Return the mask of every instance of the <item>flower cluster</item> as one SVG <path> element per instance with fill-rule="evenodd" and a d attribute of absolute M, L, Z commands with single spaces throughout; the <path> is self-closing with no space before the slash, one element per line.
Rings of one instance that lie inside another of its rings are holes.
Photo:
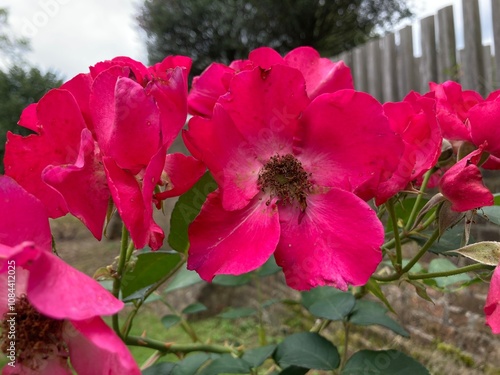
<path fill-rule="evenodd" d="M 94 280 L 73 268 L 52 253 L 50 228 L 46 209 L 39 200 L 27 192 L 8 176 L 0 176 L 0 230 L 0 283 L 2 292 L 0 296 L 0 312 L 5 318 L 2 322 L 2 350 L 6 350 L 13 342 L 19 366 L 4 368 L 3 374 L 72 374 L 67 360 L 71 357 L 71 366 L 80 374 L 140 374 L 138 367 L 122 341 L 100 316 L 114 314 L 122 309 L 123 303 L 113 296 Z M 8 319 L 16 319 L 15 338 L 7 339 L 8 330 Z M 15 285 L 15 297 L 8 297 L 7 288 L 9 282 Z M 15 271 L 15 279 L 8 279 L 7 269 L 11 264 Z"/>
<path fill-rule="evenodd" d="M 485 99 L 473 91 L 463 91 L 458 83 L 431 84 L 428 94 L 409 93 L 402 101 L 382 104 L 365 92 L 355 91 L 349 67 L 322 57 L 313 48 L 296 48 L 283 57 L 269 47 L 253 50 L 247 58 L 227 65 L 214 63 L 194 79 L 188 96 L 187 79 L 191 63 L 188 57 L 171 56 L 150 68 L 123 56 L 94 65 L 88 73 L 78 75 L 24 110 L 18 124 L 34 132 L 26 137 L 9 133 L 4 160 L 6 175 L 0 177 L 0 274 L 5 279 L 8 261 L 14 260 L 19 269 L 16 309 L 24 314 L 18 359 L 26 373 L 70 373 L 67 358 L 78 373 L 140 373 L 121 339 L 103 322 L 101 315 L 116 314 L 124 304 L 94 281 L 70 267 L 52 253 L 48 218 L 58 218 L 69 213 L 80 219 L 99 241 L 102 237 L 106 218 L 115 207 L 136 248 L 161 249 L 165 235 L 152 216 L 163 200 L 186 193 L 208 169 L 219 187 L 207 197 L 198 215 L 189 226 L 188 267 L 209 282 L 218 274 L 240 275 L 259 268 L 273 255 L 289 286 L 300 291 L 327 284 L 342 290 L 366 284 L 383 260 L 384 226 L 375 209 L 399 195 L 417 192 L 416 188 L 433 174 L 441 193 L 439 202 L 448 201 L 451 212 L 462 213 L 493 204 L 493 195 L 483 184 L 480 168 L 500 169 L 500 134 L 496 129 L 500 116 L 500 96 L 497 91 Z M 499 291 L 500 275 L 495 271 L 485 310 L 488 323 L 495 333 L 500 333 Z M 185 124 L 188 112 L 193 115 L 181 137 L 192 156 L 166 153 Z M 1 312 L 7 313 L 7 301 L 2 301 Z M 40 344 L 31 348 L 32 340 Z"/>
<path fill-rule="evenodd" d="M 185 122 L 187 111 L 187 77 L 191 63 L 187 57 L 173 56 L 150 68 L 128 58 L 120 57 L 95 65 L 88 73 L 78 75 L 57 89 L 51 90 L 37 103 L 25 108 L 18 124 L 35 132 L 26 138 L 9 133 L 4 160 L 6 174 L 43 202 L 52 219 L 70 213 L 80 219 L 97 239 L 101 239 L 110 197 L 116 207 L 137 248 L 148 246 L 156 250 L 162 245 L 164 233 L 152 218 L 152 202 L 181 194 L 188 189 L 204 171 L 203 165 L 192 158 L 177 154 L 167 155 L 167 151 Z M 160 186 L 164 191 L 154 196 L 155 186 Z"/>

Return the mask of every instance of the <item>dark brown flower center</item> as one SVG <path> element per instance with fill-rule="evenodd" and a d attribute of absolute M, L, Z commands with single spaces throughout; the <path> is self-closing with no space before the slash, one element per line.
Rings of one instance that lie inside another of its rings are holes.
<path fill-rule="evenodd" d="M 304 169 L 301 162 L 294 157 L 291 153 L 286 155 L 278 155 L 272 156 L 259 173 L 258 183 L 262 191 L 268 193 L 273 197 L 277 197 L 281 204 L 292 204 L 296 202 L 304 212 L 307 206 L 306 197 L 311 192 L 312 185 L 309 179 L 310 175 Z"/>
<path fill-rule="evenodd" d="M 47 317 L 37 312 L 24 295 L 16 299 L 15 309 L 4 314 L 0 324 L 2 331 L 0 336 L 1 350 L 8 357 L 16 356 L 16 362 L 20 363 L 24 366 L 33 370 L 37 370 L 42 366 L 44 361 L 54 356 L 68 357 L 68 351 L 63 339 L 63 320 L 58 320 Z"/>

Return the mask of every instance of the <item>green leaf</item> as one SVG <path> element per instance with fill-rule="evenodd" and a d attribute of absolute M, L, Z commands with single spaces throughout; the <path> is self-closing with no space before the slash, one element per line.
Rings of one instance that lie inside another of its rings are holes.
<path fill-rule="evenodd" d="M 161 297 L 158 293 L 154 292 L 149 295 L 145 301 L 144 300 L 145 295 L 150 292 L 151 288 L 153 288 L 154 284 L 145 287 L 136 291 L 127 297 L 122 299 L 123 303 L 128 303 L 137 300 L 143 300 L 144 303 L 150 303 L 159 300 Z"/>
<path fill-rule="evenodd" d="M 362 350 L 352 355 L 340 375 L 411 375 L 430 375 L 429 371 L 420 363 L 400 351 L 394 350 L 374 351 L 368 350 Z"/>
<path fill-rule="evenodd" d="M 212 283 L 224 286 L 239 286 L 244 285 L 250 282 L 251 280 L 251 275 L 247 273 L 246 274 L 238 275 L 237 276 L 231 275 L 218 275 L 213 279 Z"/>
<path fill-rule="evenodd" d="M 155 252 L 150 252 L 142 253 L 137 256 L 137 261 L 133 270 L 126 272 L 123 277 L 121 284 L 122 297 L 125 298 L 137 291 L 155 283 L 175 268 L 181 260 L 180 253 L 169 251 L 157 251 Z"/>
<path fill-rule="evenodd" d="M 496 206 L 491 206 L 483 207 L 479 210 L 477 211 L 478 215 L 482 217 L 486 220 L 494 224 L 499 225 L 500 225 L 500 205 L 494 205 Z M 495 200 L 500 198 L 496 197 Z"/>
<path fill-rule="evenodd" d="M 379 283 L 375 280 L 370 278 L 366 285 L 367 290 L 373 294 L 373 295 L 381 300 L 388 309 L 390 311 L 395 314 L 395 310 L 392 307 L 381 289 Z"/>
<path fill-rule="evenodd" d="M 441 258 L 439 259 L 434 259 L 430 262 L 428 270 L 429 273 L 443 272 L 456 270 L 458 268 L 451 262 L 447 259 Z M 457 283 L 466 282 L 470 281 L 471 279 L 466 273 L 451 276 L 434 278 L 435 281 L 438 287 L 443 288 Z"/>
<path fill-rule="evenodd" d="M 217 187 L 217 185 L 209 172 L 206 172 L 196 184 L 187 192 L 180 196 L 173 209 L 170 221 L 170 232 L 168 238 L 169 245 L 174 249 L 185 254 L 189 246 L 188 233 L 188 227 L 200 211 L 202 206 L 205 201 L 208 194 L 214 191 Z"/>
<path fill-rule="evenodd" d="M 286 337 L 278 346 L 274 355 L 274 359 L 282 368 L 293 365 L 310 369 L 325 370 L 334 370 L 339 366 L 340 358 L 336 347 L 329 341 L 317 333 L 307 332 L 301 332 Z"/>
<path fill-rule="evenodd" d="M 217 358 L 212 361 L 199 372 L 198 375 L 208 375 L 231 374 L 249 374 L 251 365 L 244 360 L 240 358 L 234 358 L 229 354 L 225 354 Z"/>
<path fill-rule="evenodd" d="M 355 306 L 349 319 L 350 322 L 354 324 L 363 326 L 374 325 L 379 325 L 387 328 L 404 337 L 409 337 L 409 333 L 393 319 L 386 315 L 388 311 L 385 307 L 376 302 L 363 300 L 357 300 Z"/>
<path fill-rule="evenodd" d="M 266 263 L 259 268 L 256 272 L 256 274 L 260 277 L 262 277 L 269 276 L 278 272 L 282 270 L 276 263 L 274 256 L 275 255 L 271 255 L 271 256 Z"/>
<path fill-rule="evenodd" d="M 266 346 L 260 347 L 248 350 L 240 357 L 252 366 L 250 367 L 254 368 L 258 367 L 263 364 L 264 361 L 272 355 L 277 345 L 268 345 Z"/>
<path fill-rule="evenodd" d="M 334 321 L 339 320 L 343 320 L 352 310 L 355 305 L 356 301 L 355 297 L 350 293 L 345 292 L 341 292 L 327 297 L 319 301 L 314 302 L 308 309 L 312 314 L 316 316 L 321 318 L 325 318 Z"/>
<path fill-rule="evenodd" d="M 196 353 L 187 356 L 187 357 L 177 363 L 179 365 L 174 368 L 173 375 L 194 375 L 200 367 L 212 357 L 212 356 L 205 353 Z"/>
<path fill-rule="evenodd" d="M 257 313 L 257 310 L 250 308 L 243 307 L 241 308 L 230 308 L 227 310 L 217 315 L 218 317 L 226 319 L 234 319 L 252 316 L 253 315 Z"/>
<path fill-rule="evenodd" d="M 176 368 L 177 364 L 178 363 L 167 362 L 162 363 L 156 364 L 142 371 L 142 375 L 173 375 L 174 373 L 174 369 Z"/>
<path fill-rule="evenodd" d="M 427 301 L 434 303 L 434 302 L 429 296 L 427 293 L 426 289 L 426 285 L 420 281 L 416 280 L 406 280 L 406 282 L 407 282 L 415 287 L 415 290 L 418 296 Z"/>
<path fill-rule="evenodd" d="M 181 319 L 179 316 L 170 314 L 162 317 L 161 322 L 166 329 L 167 327 L 167 329 L 173 326 L 181 321 Z"/>
<path fill-rule="evenodd" d="M 165 293 L 168 293 L 177 289 L 188 287 L 203 281 L 195 271 L 187 270 L 185 266 L 179 270 L 172 279 L 165 290 Z"/>
<path fill-rule="evenodd" d="M 301 302 L 304 307 L 308 309 L 313 304 L 321 301 L 329 297 L 344 292 L 332 287 L 325 286 L 321 287 L 317 287 L 313 289 L 301 293 Z"/>
<path fill-rule="evenodd" d="M 469 245 L 468 245 L 456 250 L 451 250 L 451 252 L 458 253 L 468 258 L 476 261 L 480 263 L 493 266 L 497 266 L 500 262 L 500 242 L 490 241 L 484 241 Z"/>
<path fill-rule="evenodd" d="M 438 254 L 442 254 L 452 249 L 456 249 L 462 247 L 462 242 L 464 238 L 465 229 L 463 224 L 459 224 L 449 229 L 430 247 L 429 251 Z M 411 238 L 417 242 L 421 247 L 428 239 L 419 236 L 411 236 Z M 431 237 L 433 230 L 423 232 L 426 236 Z M 469 239 L 469 243 L 474 243 L 475 241 L 472 237 Z M 445 255 L 453 255 L 449 253 Z"/>
<path fill-rule="evenodd" d="M 182 310 L 182 313 L 187 314 L 192 314 L 204 311 L 208 310 L 207 309 L 207 308 L 204 304 L 200 303 L 195 303 L 191 304 Z"/>

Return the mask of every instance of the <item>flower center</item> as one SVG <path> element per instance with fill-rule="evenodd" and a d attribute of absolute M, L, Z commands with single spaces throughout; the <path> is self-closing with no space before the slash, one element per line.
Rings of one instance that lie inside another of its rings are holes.
<path fill-rule="evenodd" d="M 59 356 L 65 358 L 69 357 L 68 350 L 63 339 L 63 328 L 64 320 L 58 320 L 47 317 L 41 314 L 30 304 L 25 295 L 16 299 L 15 308 L 15 315 L 8 312 L 4 314 L 3 318 L 0 322 L 2 332 L 0 336 L 1 350 L 10 360 L 14 356 L 19 363 L 28 368 L 35 371 L 40 369 L 45 361 L 54 356 Z"/>
<path fill-rule="evenodd" d="M 278 197 L 282 204 L 290 204 L 297 202 L 303 212 L 307 208 L 306 198 L 312 189 L 312 184 L 309 180 L 310 175 L 304 169 L 300 161 L 295 158 L 292 154 L 282 155 L 278 155 L 272 156 L 259 173 L 258 182 L 260 189 L 274 197 Z"/>

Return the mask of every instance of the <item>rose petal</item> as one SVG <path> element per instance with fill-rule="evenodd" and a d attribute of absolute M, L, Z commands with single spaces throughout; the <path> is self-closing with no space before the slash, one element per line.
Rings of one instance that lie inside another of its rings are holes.
<path fill-rule="evenodd" d="M 279 207 L 281 230 L 281 237 L 275 255 L 277 264 L 283 268 L 288 286 L 298 290 L 305 290 L 326 284 L 346 291 L 349 284 L 356 286 L 365 284 L 376 269 L 382 258 L 380 247 L 385 239 L 383 227 L 375 212 L 363 201 L 352 193 L 342 190 L 333 188 L 324 194 L 310 195 L 307 199 L 307 208 L 304 212 L 293 206 Z"/>
<path fill-rule="evenodd" d="M 51 252 L 52 244 L 52 238 L 46 209 L 39 200 L 25 190 L 15 181 L 9 177 L 5 176 L 0 176 L 0 213 L 0 243 L 11 247 L 19 244 L 25 241 L 33 241 L 38 247 Z"/>
<path fill-rule="evenodd" d="M 47 208 L 50 217 L 55 218 L 65 215 L 68 211 L 65 201 L 57 191 L 42 181 L 41 175 L 44 168 L 49 165 L 73 164 L 78 156 L 81 132 L 86 126 L 80 110 L 72 94 L 68 90 L 52 89 L 37 103 L 38 133 L 23 137 L 9 133 L 4 160 L 6 174 L 12 177 L 29 192 L 36 196 Z"/>
<path fill-rule="evenodd" d="M 200 76 L 193 78 L 192 87 L 188 97 L 189 113 L 205 117 L 211 117 L 213 108 L 218 98 L 226 93 L 229 87 L 229 83 L 235 73 L 235 71 L 225 65 L 217 63 L 212 63 Z"/>
<path fill-rule="evenodd" d="M 500 268 L 496 267 L 492 277 L 486 301 L 484 308 L 484 312 L 486 316 L 486 323 L 491 327 L 493 334 L 500 334 L 500 272 Z"/>
<path fill-rule="evenodd" d="M 99 317 L 95 317 L 87 320 L 77 321 L 71 321 L 71 326 L 64 333 L 64 337 L 69 349 L 71 362 L 74 369 L 80 374 L 102 374 L 119 375 L 123 374 L 132 375 L 140 375 L 141 373 L 137 365 L 127 347 L 111 328 Z"/>
<path fill-rule="evenodd" d="M 22 111 L 20 118 L 18 122 L 18 125 L 22 126 L 35 132 L 38 133 L 38 121 L 36 111 L 37 103 L 33 103 L 29 105 Z"/>
<path fill-rule="evenodd" d="M 494 204 L 494 198 L 489 189 L 484 186 L 481 173 L 477 165 L 481 157 L 483 150 L 479 148 L 462 159 L 448 170 L 442 177 L 439 183 L 439 187 L 442 193 L 452 204 L 451 209 L 458 212 L 462 212 L 485 206 L 489 206 Z"/>
<path fill-rule="evenodd" d="M 163 231 L 154 221 L 152 215 L 153 194 L 154 188 L 159 181 L 165 161 L 165 156 L 166 152 L 163 146 L 152 159 L 144 174 L 142 187 L 134 175 L 118 167 L 112 158 L 104 157 L 103 160 L 107 174 L 110 191 L 118 211 L 123 221 L 125 226 L 129 231 L 136 248 L 143 248 L 148 244 L 153 250 L 157 250 L 162 245 L 164 237 Z"/>
<path fill-rule="evenodd" d="M 117 299 L 93 279 L 70 266 L 58 257 L 48 252 L 40 251 L 38 258 L 30 264 L 26 263 L 23 267 L 30 271 L 27 290 L 28 299 L 35 308 L 45 315 L 57 319 L 70 319 L 79 320 L 86 319 L 100 315 L 111 315 L 123 309 L 123 302 Z"/>
<path fill-rule="evenodd" d="M 345 65 L 343 61 L 334 62 L 327 58 L 321 58 L 319 53 L 314 49 L 310 47 L 301 47 L 291 50 L 283 59 L 289 66 L 300 70 L 304 77 L 306 82 L 306 86 L 308 95 L 312 99 L 324 93 L 331 93 L 343 89 L 354 89 L 350 68 Z"/>
<path fill-rule="evenodd" d="M 273 49 L 269 47 L 259 47 L 259 48 L 252 50 L 249 54 L 248 60 L 252 61 L 254 64 L 254 66 L 258 66 L 265 70 L 270 69 L 274 65 L 279 64 L 283 65 L 285 64 L 284 60 L 278 52 Z"/>
<path fill-rule="evenodd" d="M 43 170 L 43 180 L 62 194 L 66 202 L 70 213 L 81 220 L 98 240 L 101 240 L 110 194 L 107 184 L 105 172 L 100 159 L 95 150 L 95 143 L 89 130 L 84 128 L 81 135 L 81 142 L 80 153 L 74 165 L 49 166 Z"/>
<path fill-rule="evenodd" d="M 161 134 L 161 141 L 163 146 L 169 147 L 177 136 L 186 122 L 187 116 L 187 83 L 184 78 L 184 69 L 177 67 L 168 71 L 168 76 L 164 74 L 164 79 L 154 79 L 147 85 L 145 91 L 146 95 L 153 95 L 160 114 Z M 150 132 L 154 130 L 148 128 L 147 131 Z"/>
<path fill-rule="evenodd" d="M 180 153 L 166 154 L 164 171 L 169 181 L 166 190 L 160 193 L 155 194 L 156 199 L 161 200 L 171 197 L 179 196 L 189 190 L 201 177 L 205 173 L 206 169 L 205 165 L 201 162 L 193 157 L 184 155 Z"/>
<path fill-rule="evenodd" d="M 211 281 L 216 274 L 228 274 L 237 275 L 254 270 L 266 262 L 275 249 L 278 242 L 280 232 L 278 215 L 276 206 L 274 202 L 266 203 L 266 198 L 261 196 L 256 197 L 243 209 L 236 211 L 227 211 L 223 209 L 219 190 L 209 194 L 198 216 L 189 227 L 189 237 L 190 245 L 188 259 L 188 269 L 197 271 L 204 280 Z"/>
<path fill-rule="evenodd" d="M 472 141 L 476 145 L 482 145 L 485 141 L 487 144 L 484 148 L 486 151 L 497 157 L 500 157 L 500 132 L 498 131 L 498 127 L 500 120 L 500 100 L 496 100 L 494 101 L 486 101 L 477 105 L 470 109 L 469 114 L 469 122 Z"/>
<path fill-rule="evenodd" d="M 218 185 L 223 187 L 222 201 L 225 210 L 237 210 L 245 207 L 248 203 L 259 191 L 257 184 L 258 174 L 264 162 L 259 159 L 259 152 L 254 144 L 246 140 L 235 127 L 231 119 L 219 103 L 215 105 L 212 119 L 206 119 L 199 117 L 193 117 L 189 123 L 189 130 L 183 133 L 186 146 L 193 155 L 207 166 Z"/>
<path fill-rule="evenodd" d="M 390 127 L 389 122 L 383 111 L 382 105 L 368 94 L 351 90 L 341 90 L 331 94 L 324 94 L 316 98 L 305 110 L 301 120 L 301 130 L 298 135 L 297 148 L 296 152 L 303 164 L 305 169 L 310 172 L 313 183 L 322 186 L 337 187 L 354 192 L 366 200 L 376 196 L 380 183 L 388 180 L 396 168 L 403 152 L 403 142 Z"/>
<path fill-rule="evenodd" d="M 112 125 L 113 129 L 108 134 L 110 138 L 104 143 L 108 146 L 102 150 L 106 155 L 112 157 L 119 166 L 124 169 L 129 169 L 135 173 L 146 166 L 161 145 L 161 130 L 160 114 L 156 105 L 149 95 L 147 95 L 143 87 L 131 79 L 120 77 L 117 80 L 113 99 L 115 107 L 115 117 Z M 96 78 L 97 83 L 100 77 Z"/>

